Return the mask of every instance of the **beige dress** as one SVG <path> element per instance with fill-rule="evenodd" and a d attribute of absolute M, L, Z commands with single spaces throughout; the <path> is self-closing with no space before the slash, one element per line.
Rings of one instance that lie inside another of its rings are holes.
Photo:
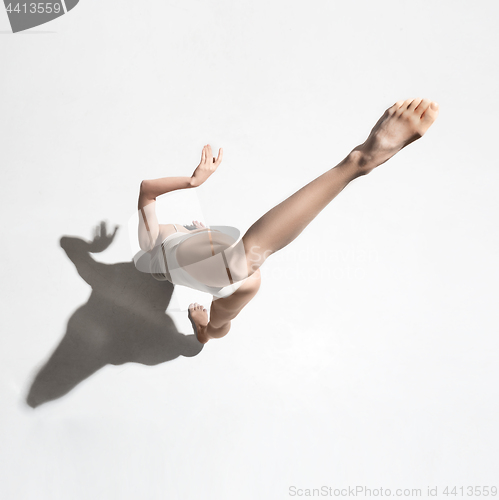
<path fill-rule="evenodd" d="M 202 232 L 190 233 L 178 232 L 176 225 L 174 225 L 177 232 L 170 235 L 155 249 L 150 265 L 150 271 L 154 278 L 162 281 L 166 280 L 170 281 L 175 285 L 187 287 L 211 294 L 216 298 L 224 298 L 229 296 L 233 293 L 246 281 L 247 277 L 237 282 L 233 280 L 231 271 L 227 256 L 227 250 L 230 249 L 234 252 L 232 244 L 234 240 L 219 231 L 208 229 Z"/>

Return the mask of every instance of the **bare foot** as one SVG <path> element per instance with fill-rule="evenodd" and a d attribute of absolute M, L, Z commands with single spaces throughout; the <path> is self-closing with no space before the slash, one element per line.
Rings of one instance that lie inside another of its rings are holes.
<path fill-rule="evenodd" d="M 385 162 L 403 148 L 414 141 L 422 137 L 437 118 L 439 110 L 438 104 L 425 98 L 418 98 L 397 102 L 385 111 L 372 130 L 368 138 L 364 143 L 353 150 L 360 152 L 360 165 L 364 173 L 368 173 L 377 166 Z"/>
<path fill-rule="evenodd" d="M 188 313 L 188 317 L 193 327 L 196 336 L 199 342 L 203 344 L 207 343 L 209 339 L 206 334 L 206 327 L 208 323 L 208 315 L 206 309 L 202 306 L 197 303 L 193 303 L 189 305 Z"/>

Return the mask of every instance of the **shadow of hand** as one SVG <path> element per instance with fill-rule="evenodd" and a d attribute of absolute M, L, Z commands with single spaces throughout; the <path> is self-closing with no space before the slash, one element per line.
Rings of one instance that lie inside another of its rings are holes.
<path fill-rule="evenodd" d="M 99 253 L 107 249 L 111 244 L 118 230 L 119 226 L 116 226 L 113 233 L 108 235 L 107 232 L 107 227 L 105 221 L 103 221 L 95 227 L 94 232 L 94 237 L 93 241 L 89 244 L 88 251 L 92 253 Z"/>

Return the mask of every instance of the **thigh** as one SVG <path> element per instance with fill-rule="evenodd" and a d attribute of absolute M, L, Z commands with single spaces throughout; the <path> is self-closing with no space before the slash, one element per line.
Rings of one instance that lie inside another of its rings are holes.
<path fill-rule="evenodd" d="M 256 294 L 260 288 L 261 280 L 261 274 L 258 268 L 231 296 L 224 298 L 218 298 L 212 301 L 210 313 L 210 321 L 215 327 L 220 326 L 235 318 L 239 313 L 250 301 Z"/>

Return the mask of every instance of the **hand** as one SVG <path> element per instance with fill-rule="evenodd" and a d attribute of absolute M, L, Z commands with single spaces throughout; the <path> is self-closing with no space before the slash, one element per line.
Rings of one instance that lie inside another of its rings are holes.
<path fill-rule="evenodd" d="M 195 229 L 201 229 L 206 228 L 202 222 L 196 221 L 192 221 L 194 226 L 197 228 Z"/>
<path fill-rule="evenodd" d="M 219 149 L 219 153 L 216 159 L 213 156 L 212 149 L 210 145 L 205 145 L 202 152 L 201 162 L 195 170 L 191 177 L 191 184 L 193 187 L 197 187 L 204 183 L 208 178 L 212 174 L 213 174 L 220 164 L 222 160 L 223 156 L 223 152 L 222 148 Z"/>
<path fill-rule="evenodd" d="M 88 251 L 94 253 L 98 253 L 103 251 L 109 247 L 113 240 L 115 236 L 119 226 L 116 226 L 113 233 L 108 235 L 106 223 L 103 220 L 100 225 L 95 227 L 94 232 L 94 237 L 93 241 L 89 243 Z"/>

